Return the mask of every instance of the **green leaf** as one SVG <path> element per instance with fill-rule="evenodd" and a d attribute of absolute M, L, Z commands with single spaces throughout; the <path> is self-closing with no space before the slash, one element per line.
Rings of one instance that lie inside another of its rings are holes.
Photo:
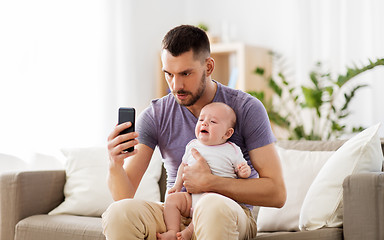
<path fill-rule="evenodd" d="M 288 85 L 288 82 L 287 82 L 285 77 L 283 73 L 281 72 L 279 72 L 278 75 L 281 79 L 284 85 Z"/>
<path fill-rule="evenodd" d="M 305 100 L 305 105 L 310 108 L 319 108 L 322 104 L 322 91 L 315 89 L 310 88 L 302 86 L 302 90 Z"/>
<path fill-rule="evenodd" d="M 263 76 L 265 71 L 264 68 L 258 67 L 254 70 L 254 72 L 255 74 Z"/>
<path fill-rule="evenodd" d="M 319 88 L 318 85 L 319 82 L 317 78 L 317 73 L 313 71 L 310 73 L 310 78 L 311 80 L 314 84 L 317 89 Z"/>
<path fill-rule="evenodd" d="M 270 78 L 269 81 L 269 86 L 280 98 L 282 95 L 282 88 L 279 86 L 278 85 L 273 79 L 274 78 Z"/>
<path fill-rule="evenodd" d="M 343 86 L 346 83 L 351 79 L 356 76 L 366 71 L 374 68 L 381 65 L 381 66 L 384 65 L 384 57 L 383 59 L 379 59 L 375 61 L 377 62 L 371 62 L 373 61 L 369 60 L 370 63 L 367 65 L 361 68 L 347 68 L 347 71 L 345 75 L 339 75 L 338 79 L 336 83 L 339 87 Z"/>
<path fill-rule="evenodd" d="M 290 137 L 293 137 L 293 139 L 301 139 L 306 137 L 306 136 L 303 125 L 300 125 L 298 126 L 293 129 L 294 134 L 295 135 Z"/>
<path fill-rule="evenodd" d="M 354 132 L 360 132 L 364 130 L 365 130 L 365 128 L 361 126 L 357 127 L 353 127 L 352 129 L 352 132 L 356 133 Z"/>
<path fill-rule="evenodd" d="M 331 127 L 333 131 L 342 131 L 345 127 L 345 125 L 341 125 L 336 122 L 337 121 L 332 121 L 332 127 Z"/>
<path fill-rule="evenodd" d="M 281 116 L 278 112 L 273 111 L 269 111 L 268 114 L 270 121 L 283 128 L 288 128 L 290 126 L 290 122 L 288 121 L 287 117 L 285 117 Z"/>
<path fill-rule="evenodd" d="M 345 117 L 349 116 L 350 113 L 348 112 L 346 113 L 341 114 L 337 117 L 340 119 L 347 118 Z"/>
<path fill-rule="evenodd" d="M 346 110 L 348 107 L 350 102 L 355 95 L 356 91 L 361 88 L 369 86 L 367 85 L 359 85 L 355 87 L 350 91 L 349 95 L 348 93 L 344 93 L 345 102 L 342 108 L 341 107 L 341 111 Z"/>
<path fill-rule="evenodd" d="M 260 92 L 252 91 L 251 91 L 247 93 L 251 94 L 250 95 L 258 99 L 264 104 L 265 99 L 265 95 L 264 91 L 258 91 Z"/>
<path fill-rule="evenodd" d="M 334 91 L 334 88 L 331 86 L 327 86 L 326 88 L 325 86 L 325 91 L 330 95 L 328 96 L 332 96 L 332 95 Z"/>

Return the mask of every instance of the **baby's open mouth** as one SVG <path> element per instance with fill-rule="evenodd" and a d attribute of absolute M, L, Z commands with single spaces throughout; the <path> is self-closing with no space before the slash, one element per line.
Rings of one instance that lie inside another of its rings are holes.
<path fill-rule="evenodd" d="M 201 130 L 201 133 L 208 133 L 208 131 L 206 130 Z"/>

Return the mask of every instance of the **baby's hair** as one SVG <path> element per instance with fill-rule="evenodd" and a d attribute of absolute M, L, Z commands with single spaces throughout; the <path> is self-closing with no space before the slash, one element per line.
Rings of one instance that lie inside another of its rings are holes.
<path fill-rule="evenodd" d="M 235 111 L 228 105 L 222 102 L 213 102 L 205 106 L 212 105 L 220 105 L 225 107 L 229 112 L 231 116 L 231 122 L 230 127 L 234 129 L 235 129 L 236 121 L 237 119 Z"/>

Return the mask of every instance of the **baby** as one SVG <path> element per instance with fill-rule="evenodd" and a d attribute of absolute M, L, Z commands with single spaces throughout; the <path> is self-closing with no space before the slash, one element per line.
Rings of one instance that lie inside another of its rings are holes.
<path fill-rule="evenodd" d="M 233 143 L 226 141 L 233 135 L 236 122 L 236 115 L 232 108 L 225 104 L 220 102 L 214 102 L 207 105 L 202 109 L 195 128 L 195 134 L 197 139 L 193 139 L 188 144 L 177 173 L 177 177 L 174 186 L 168 191 L 168 195 L 164 207 L 164 220 L 168 231 L 161 234 L 157 232 L 157 239 L 171 239 L 188 240 L 192 238 L 193 232 L 193 224 L 191 223 L 181 232 L 180 227 L 181 215 L 185 217 L 192 217 L 192 211 L 196 203 L 203 194 L 190 194 L 186 192 L 180 192 L 183 185 L 182 177 L 183 171 L 185 165 L 193 165 L 196 161 L 192 155 L 191 149 L 196 149 L 205 159 L 210 167 L 212 173 L 221 177 L 240 178 L 248 178 L 251 173 L 251 169 L 244 158 L 240 148 Z"/>

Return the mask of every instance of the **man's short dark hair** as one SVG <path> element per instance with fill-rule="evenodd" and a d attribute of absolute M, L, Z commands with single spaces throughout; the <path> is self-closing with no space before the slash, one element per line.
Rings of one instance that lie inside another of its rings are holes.
<path fill-rule="evenodd" d="M 205 59 L 210 56 L 210 44 L 206 33 L 201 29 L 197 27 L 190 25 L 181 25 L 174 28 L 169 31 L 164 37 L 162 43 L 162 49 L 169 51 L 172 55 L 176 57 L 188 51 L 192 50 L 196 59 L 202 57 L 201 61 Z"/>

